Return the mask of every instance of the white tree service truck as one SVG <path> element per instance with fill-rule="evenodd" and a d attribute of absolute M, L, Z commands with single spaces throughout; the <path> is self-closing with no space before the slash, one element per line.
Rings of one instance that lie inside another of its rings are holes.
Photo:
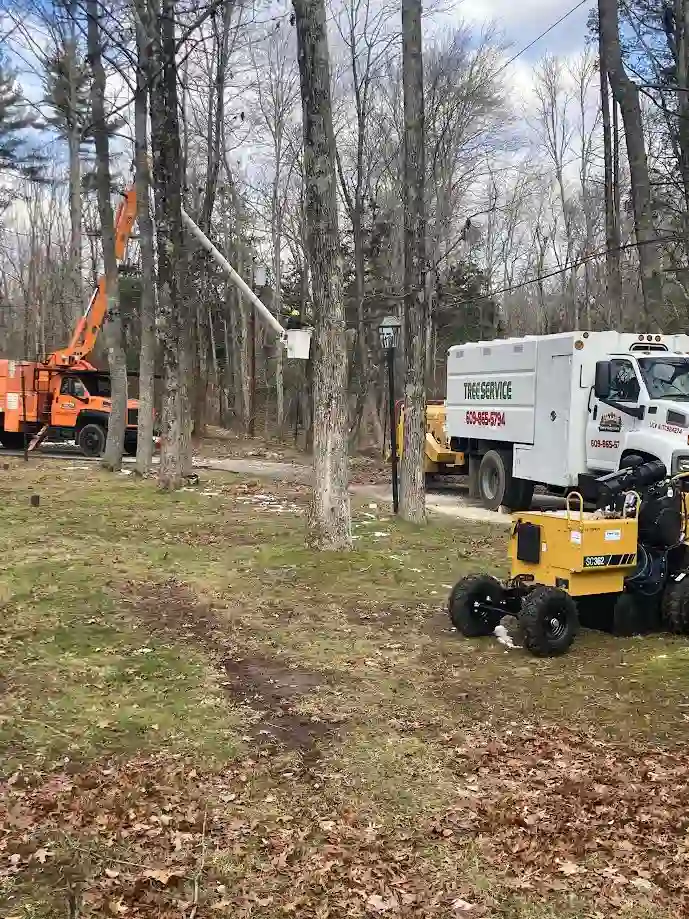
<path fill-rule="evenodd" d="M 560 493 L 578 487 L 580 474 L 614 471 L 635 458 L 662 460 L 670 473 L 689 469 L 689 336 L 606 332 L 578 332 L 471 343 L 451 347 L 448 351 L 446 421 L 451 448 L 464 454 L 472 491 L 489 508 L 528 509 L 536 483 Z"/>

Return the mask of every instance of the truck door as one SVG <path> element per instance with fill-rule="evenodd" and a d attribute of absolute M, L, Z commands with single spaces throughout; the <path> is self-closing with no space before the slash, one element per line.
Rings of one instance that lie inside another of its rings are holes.
<path fill-rule="evenodd" d="M 88 397 L 84 384 L 78 377 L 64 377 L 61 382 L 60 391 L 52 406 L 51 422 L 54 427 L 74 428 L 78 412 L 84 405 Z"/>
<path fill-rule="evenodd" d="M 552 354 L 542 400 L 546 409 L 547 423 L 547 441 L 550 446 L 548 450 L 547 481 L 558 482 L 566 480 L 570 418 L 570 401 L 572 370 L 572 354 Z M 541 399 L 541 393 L 537 398 Z"/>
<path fill-rule="evenodd" d="M 592 471 L 616 471 L 628 434 L 635 429 L 639 422 L 637 418 L 621 410 L 622 407 L 636 408 L 639 404 L 641 387 L 635 366 L 630 360 L 623 358 L 611 359 L 611 386 L 610 399 L 603 402 L 597 399 L 592 389 L 590 396 L 587 430 L 587 466 Z M 620 409 L 609 405 L 608 402 L 620 403 Z"/>

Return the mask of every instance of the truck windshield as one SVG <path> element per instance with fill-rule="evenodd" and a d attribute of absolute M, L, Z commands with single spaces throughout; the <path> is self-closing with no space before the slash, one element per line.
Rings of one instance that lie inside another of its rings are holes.
<path fill-rule="evenodd" d="M 665 356 L 647 357 L 638 359 L 640 369 L 651 399 L 668 399 L 678 401 L 689 401 L 689 359 L 680 357 Z"/>

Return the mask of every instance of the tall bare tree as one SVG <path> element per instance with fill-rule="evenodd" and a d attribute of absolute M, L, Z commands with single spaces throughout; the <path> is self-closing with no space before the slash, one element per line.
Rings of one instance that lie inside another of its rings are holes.
<path fill-rule="evenodd" d="M 150 82 L 150 108 L 157 246 L 159 312 L 161 320 L 164 386 L 161 422 L 161 457 L 158 482 L 163 489 L 170 490 L 180 487 L 186 474 L 190 471 L 190 448 L 191 420 L 189 400 L 190 357 L 189 350 L 189 319 L 186 300 L 182 295 L 180 277 L 183 254 L 182 199 L 182 162 L 179 119 L 177 52 L 175 36 L 176 0 L 161 0 L 160 6 L 154 9 L 151 19 L 150 65 L 152 78 Z"/>
<path fill-rule="evenodd" d="M 273 170 L 270 192 L 270 225 L 272 256 L 273 292 L 272 309 L 279 319 L 281 311 L 282 261 L 282 251 L 284 243 L 284 217 L 286 209 L 286 196 L 289 191 L 291 174 L 295 165 L 294 151 L 290 147 L 289 131 L 299 96 L 299 76 L 295 65 L 294 46 L 285 30 L 277 29 L 263 43 L 262 52 L 252 48 L 252 60 L 256 73 L 256 90 L 260 119 L 269 135 Z M 282 434 L 284 426 L 284 380 L 283 349 L 278 345 L 275 357 L 276 423 L 277 431 Z"/>
<path fill-rule="evenodd" d="M 365 300 L 366 250 L 370 240 L 365 224 L 374 194 L 375 173 L 380 161 L 382 151 L 376 141 L 377 128 L 373 112 L 376 85 L 386 66 L 391 48 L 398 37 L 396 30 L 390 29 L 390 20 L 394 10 L 390 0 L 377 4 L 369 0 L 345 0 L 334 20 L 347 56 L 347 82 L 351 81 L 351 104 L 343 109 L 348 129 L 354 113 L 352 130 L 344 129 L 338 138 L 337 163 L 343 201 L 351 225 L 354 254 L 354 295 L 357 321 L 356 328 L 355 377 L 358 381 L 354 423 L 357 427 L 362 420 L 365 406 L 377 440 L 382 445 L 384 436 L 371 390 L 376 370 L 370 366 L 369 355 L 371 348 L 370 322 L 366 322 Z"/>
<path fill-rule="evenodd" d="M 93 74 L 91 88 L 91 107 L 93 119 L 93 133 L 96 152 L 96 173 L 98 208 L 101 226 L 103 259 L 107 302 L 107 314 L 104 328 L 111 381 L 111 407 L 103 465 L 113 471 L 121 468 L 124 445 L 124 435 L 127 418 L 127 369 L 120 311 L 118 269 L 115 250 L 115 236 L 111 194 L 110 160 L 108 128 L 105 106 L 106 94 L 106 77 L 102 57 L 102 34 L 100 26 L 100 8 L 98 0 L 87 0 L 87 25 L 88 59 Z"/>
<path fill-rule="evenodd" d="M 347 368 L 345 325 L 339 243 L 335 162 L 335 142 L 332 119 L 329 55 L 324 0 L 293 0 L 296 24 L 303 114 L 306 216 L 315 324 L 315 353 L 313 357 L 313 375 L 314 431 L 313 435 L 314 487 L 309 516 L 308 541 L 315 547 L 323 549 L 346 549 L 351 547 L 351 516 L 348 489 L 348 419 L 346 394 Z"/>
<path fill-rule="evenodd" d="M 136 0 L 135 15 L 136 19 L 137 57 L 135 108 L 135 157 L 137 212 L 142 268 L 140 310 L 139 404 L 136 467 L 139 474 L 147 474 L 151 471 L 153 452 L 154 387 L 155 369 L 155 308 L 156 302 L 155 279 L 154 229 L 150 208 L 150 176 L 148 154 L 148 111 L 149 82 L 152 76 L 150 64 L 150 31 L 151 25 L 147 0 Z"/>
<path fill-rule="evenodd" d="M 610 317 L 620 320 L 622 316 L 620 261 L 620 237 L 619 214 L 615 206 L 615 189 L 619 182 L 619 174 L 615 167 L 615 148 L 618 142 L 617 132 L 613 130 L 614 117 L 612 117 L 607 61 L 605 47 L 599 29 L 599 71 L 603 136 L 604 172 L 604 197 L 606 240 L 606 290 Z M 612 106 L 615 111 L 618 104 L 613 98 Z"/>
<path fill-rule="evenodd" d="M 50 111 L 47 120 L 67 142 L 69 162 L 69 200 L 71 231 L 69 267 L 70 289 L 70 305 L 74 322 L 84 310 L 84 296 L 82 270 L 82 146 L 89 133 L 91 119 L 89 86 L 91 77 L 85 64 L 78 37 L 77 13 L 78 9 L 76 0 L 57 0 L 52 9 L 39 3 L 36 13 L 43 18 L 52 37 L 52 47 L 44 59 L 46 97 L 45 101 Z"/>
<path fill-rule="evenodd" d="M 425 391 L 427 314 L 428 305 L 425 290 L 425 214 L 424 191 L 425 166 L 424 143 L 424 98 L 422 44 L 422 0 L 402 0 L 404 128 L 404 264 L 404 339 L 406 364 L 404 387 L 404 436 L 403 453 L 400 469 L 400 512 L 405 519 L 419 523 L 425 521 L 425 487 L 424 454 L 426 423 L 426 395 Z"/>
<path fill-rule="evenodd" d="M 627 74 L 622 58 L 617 0 L 598 0 L 600 36 L 613 95 L 621 110 L 624 127 L 632 191 L 632 200 L 644 305 L 644 325 L 648 331 L 663 320 L 662 280 L 659 247 L 653 221 L 653 205 L 638 85 Z"/>

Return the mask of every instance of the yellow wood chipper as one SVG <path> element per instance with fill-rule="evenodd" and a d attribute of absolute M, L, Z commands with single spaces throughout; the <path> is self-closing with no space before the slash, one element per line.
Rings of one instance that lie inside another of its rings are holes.
<path fill-rule="evenodd" d="M 446 411 L 444 401 L 428 402 L 426 414 L 425 463 L 425 472 L 427 479 L 431 479 L 435 476 L 456 475 L 468 475 L 468 468 L 464 453 L 451 450 L 446 431 Z M 403 454 L 404 432 L 404 414 L 403 403 L 399 401 L 396 407 L 396 427 L 397 453 L 400 458 Z"/>

